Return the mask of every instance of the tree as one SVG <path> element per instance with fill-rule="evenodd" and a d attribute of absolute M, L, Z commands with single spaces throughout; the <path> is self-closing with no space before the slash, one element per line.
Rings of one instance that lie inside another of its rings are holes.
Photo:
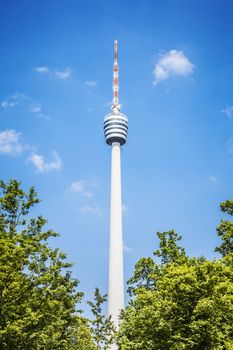
<path fill-rule="evenodd" d="M 222 256 L 232 255 L 233 253 L 233 222 L 231 222 L 227 220 L 221 220 L 221 222 L 217 229 L 218 236 L 221 238 L 222 242 L 220 246 L 215 248 L 215 252 L 216 251 L 222 254 Z M 221 210 L 224 212 L 228 213 L 229 215 L 233 215 L 233 200 L 228 200 L 220 204 Z"/>
<path fill-rule="evenodd" d="M 53 230 L 45 230 L 46 220 L 41 216 L 30 218 L 30 211 L 39 201 L 36 191 L 32 186 L 27 193 L 21 187 L 20 181 L 12 180 L 7 183 L 0 181 L 0 348 L 8 350 L 30 350 L 83 349 L 77 346 L 79 337 L 77 333 L 81 323 L 83 329 L 87 329 L 76 309 L 76 305 L 82 299 L 82 293 L 77 291 L 78 281 L 72 277 L 70 270 L 72 265 L 66 261 L 66 255 L 58 249 L 51 248 L 48 243 L 49 238 L 59 236 Z"/>
<path fill-rule="evenodd" d="M 160 248 L 153 252 L 153 255 L 158 257 L 161 261 L 161 265 L 155 263 L 152 257 L 145 258 L 141 258 L 136 264 L 134 273 L 133 277 L 129 279 L 127 283 L 129 286 L 128 291 L 131 296 L 141 287 L 148 289 L 154 290 L 156 281 L 161 274 L 161 267 L 166 264 L 171 263 L 177 264 L 186 260 L 187 258 L 184 248 L 178 246 L 177 242 L 181 240 L 181 236 L 177 235 L 177 233 L 173 230 L 166 232 L 156 232 L 159 239 L 159 246 Z"/>
<path fill-rule="evenodd" d="M 130 301 L 129 305 L 123 313 L 121 327 L 117 337 L 121 350 L 187 350 L 191 349 L 198 350 L 218 350 L 233 349 L 233 275 L 232 266 L 229 262 L 229 257 L 232 253 L 232 246 L 229 239 L 231 228 L 229 223 L 230 230 L 222 229 L 221 225 L 221 235 L 224 245 L 220 246 L 224 257 L 218 260 L 210 261 L 204 258 L 189 258 L 183 249 L 176 244 L 181 238 L 173 231 L 158 233 L 160 241 L 160 248 L 154 252 L 155 259 L 151 258 L 142 258 L 136 265 L 134 275 L 129 281 L 129 289 L 133 297 Z M 231 215 L 232 212 L 232 201 L 220 206 Z"/>
<path fill-rule="evenodd" d="M 90 305 L 92 313 L 94 317 L 92 321 L 90 321 L 91 325 L 91 329 L 94 342 L 97 350 L 104 349 L 102 350 L 107 350 L 113 342 L 114 336 L 114 327 L 110 317 L 106 317 L 103 313 L 102 308 L 107 299 L 107 295 L 101 295 L 99 290 L 100 289 L 96 288 L 94 294 L 94 302 L 90 301 L 88 301 L 89 306 Z"/>
<path fill-rule="evenodd" d="M 91 329 L 89 325 L 90 321 L 87 319 L 83 317 L 79 317 L 78 320 L 78 322 L 76 330 L 77 334 L 76 341 L 76 348 L 74 349 L 81 350 L 97 350 L 97 349 L 94 343 L 92 334 Z"/>

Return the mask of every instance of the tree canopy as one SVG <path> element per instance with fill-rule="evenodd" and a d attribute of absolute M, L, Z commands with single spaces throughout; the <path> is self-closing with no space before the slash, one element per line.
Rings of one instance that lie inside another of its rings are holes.
<path fill-rule="evenodd" d="M 78 289 L 78 281 L 72 277 L 71 269 L 72 265 L 67 261 L 66 254 L 59 250 L 50 246 L 49 240 L 58 236 L 56 232 L 46 229 L 47 222 L 42 216 L 32 217 L 31 209 L 40 202 L 33 186 L 26 193 L 21 187 L 20 181 L 12 180 L 7 183 L 0 181 L 0 348 L 4 350 L 87 350 L 108 349 L 114 339 L 114 328 L 110 318 L 103 315 L 102 307 L 107 298 L 96 288 L 93 301 L 89 302 L 93 316 L 92 320 L 85 319 L 77 307 L 84 295 Z M 222 220 L 217 228 L 220 244 L 214 249 L 222 256 L 214 260 L 209 260 L 203 257 L 189 257 L 180 243 L 182 237 L 172 230 L 167 232 L 158 232 L 159 248 L 154 251 L 152 257 L 142 258 L 136 263 L 134 274 L 128 282 L 130 298 L 128 307 L 122 312 L 120 329 L 116 336 L 120 350 L 233 350 L 233 223 L 229 220 Z M 233 216 L 233 201 L 229 200 L 220 204 L 222 212 Z"/>
<path fill-rule="evenodd" d="M 58 235 L 55 231 L 45 229 L 46 221 L 41 215 L 35 218 L 30 217 L 30 211 L 39 201 L 36 191 L 32 186 L 27 193 L 21 187 L 20 181 L 12 180 L 7 183 L 0 181 L 0 345 L 1 349 L 13 350 L 20 349 L 24 350 L 91 349 L 92 340 L 88 326 L 83 317 L 78 312 L 76 308 L 82 297 L 82 293 L 77 290 L 78 281 L 72 277 L 70 269 L 72 265 L 66 261 L 66 254 L 56 248 L 51 248 L 47 240 Z M 83 337 L 85 340 L 86 348 L 82 347 L 81 341 Z"/>
<path fill-rule="evenodd" d="M 129 291 L 132 297 L 127 308 L 122 314 L 121 327 L 118 336 L 118 341 L 122 350 L 170 350 L 193 349 L 197 350 L 222 349 L 233 349 L 233 281 L 232 256 L 233 222 L 223 220 L 216 231 L 223 242 L 215 249 L 222 254 L 222 258 L 211 261 L 204 258 L 194 258 L 188 257 L 184 249 L 177 244 L 181 238 L 173 231 L 158 233 L 160 248 L 154 252 L 154 258 L 141 258 L 135 266 L 134 276 L 129 280 Z M 231 215 L 233 214 L 233 201 L 227 201 L 221 204 L 221 209 Z"/>

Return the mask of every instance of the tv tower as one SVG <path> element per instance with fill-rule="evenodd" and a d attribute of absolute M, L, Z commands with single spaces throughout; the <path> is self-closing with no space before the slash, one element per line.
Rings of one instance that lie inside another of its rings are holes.
<path fill-rule="evenodd" d="M 106 143 L 111 146 L 111 189 L 110 212 L 110 234 L 109 257 L 109 279 L 108 302 L 108 313 L 112 318 L 114 324 L 118 329 L 120 310 L 124 308 L 124 287 L 123 264 L 123 250 L 122 227 L 122 211 L 121 188 L 121 146 L 125 144 L 128 130 L 128 121 L 127 116 L 120 112 L 119 95 L 118 97 L 119 85 L 118 73 L 119 69 L 118 64 L 118 43 L 116 39 L 114 42 L 114 54 L 113 77 L 113 99 L 112 112 L 104 117 L 104 131 Z M 111 349 L 117 349 L 116 343 L 115 345 L 114 343 Z"/>

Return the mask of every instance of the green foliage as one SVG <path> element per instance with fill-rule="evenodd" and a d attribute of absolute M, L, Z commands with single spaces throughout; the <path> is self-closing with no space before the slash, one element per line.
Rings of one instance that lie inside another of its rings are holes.
<path fill-rule="evenodd" d="M 107 299 L 107 295 L 101 295 L 99 289 L 97 288 L 95 289 L 94 298 L 94 302 L 88 301 L 89 306 L 90 305 L 93 316 L 93 320 L 89 322 L 91 323 L 91 329 L 94 342 L 97 350 L 104 349 L 102 350 L 107 350 L 113 342 L 114 336 L 114 332 L 115 332 L 113 324 L 110 317 L 106 317 L 103 313 L 102 308 Z"/>
<path fill-rule="evenodd" d="M 0 348 L 8 350 L 19 349 L 25 350 L 86 349 L 78 346 L 78 338 L 77 331 L 80 326 L 81 318 L 75 309 L 83 294 L 77 291 L 78 281 L 72 278 L 69 269 L 72 265 L 66 261 L 66 255 L 57 249 L 52 249 L 48 243 L 48 239 L 58 234 L 51 230 L 44 230 L 46 220 L 41 216 L 29 219 L 30 209 L 40 201 L 33 187 L 27 193 L 22 190 L 19 182 L 13 179 L 7 183 L 0 181 Z M 88 333 L 88 329 L 83 322 L 82 329 Z"/>
<path fill-rule="evenodd" d="M 220 224 L 217 228 L 217 232 L 222 241 L 222 244 L 218 247 L 215 248 L 215 252 L 216 251 L 222 254 L 222 256 L 226 256 L 230 254 L 231 254 L 232 257 L 233 251 L 233 222 L 232 222 L 225 220 L 221 220 Z M 231 215 L 233 215 L 233 200 L 228 200 L 220 204 L 222 211 L 227 213 Z"/>
<path fill-rule="evenodd" d="M 152 258 L 148 257 L 149 258 L 142 258 L 136 263 L 135 268 L 134 274 L 129 280 L 127 283 L 129 285 L 128 290 L 130 296 L 131 296 L 136 293 L 137 290 L 141 288 L 150 289 L 154 289 L 155 284 L 155 280 L 154 276 L 157 267 Z M 159 272 L 158 270 L 157 268 L 157 272 Z"/>
<path fill-rule="evenodd" d="M 159 244 L 160 248 L 154 252 L 154 255 L 160 257 L 161 259 L 161 263 L 163 264 L 167 264 L 171 262 L 176 263 L 180 262 L 184 260 L 185 260 L 186 256 L 184 248 L 177 246 L 177 242 L 181 240 L 182 237 L 177 234 L 174 230 L 170 230 L 172 231 L 164 232 L 158 232 L 157 235 L 161 244 Z"/>
<path fill-rule="evenodd" d="M 48 241 L 52 237 L 59 236 L 55 231 L 45 229 L 46 221 L 41 215 L 35 218 L 30 217 L 30 210 L 40 201 L 33 187 L 27 192 L 23 191 L 19 182 L 11 179 L 8 183 L 0 182 L 0 350 L 108 350 L 114 339 L 115 332 L 111 319 L 103 315 L 102 307 L 107 298 L 96 288 L 93 302 L 88 302 L 94 318 L 91 322 L 80 315 L 76 308 L 83 295 L 77 291 L 78 281 L 73 279 L 69 270 L 72 265 L 67 262 L 65 253 L 50 247 Z M 212 261 L 202 258 L 190 258 L 178 244 L 181 239 L 174 231 L 162 232 L 157 233 L 159 240 L 159 248 L 152 253 L 154 257 L 142 258 L 136 263 L 134 275 L 128 282 L 131 299 L 128 306 L 121 316 L 122 322 L 116 338 L 121 350 L 233 350 L 233 222 L 224 219 L 216 229 L 222 243 L 215 250 L 222 255 L 221 259 Z M 233 200 L 228 200 L 221 204 L 222 211 L 233 216 Z"/>
<path fill-rule="evenodd" d="M 90 327 L 89 326 L 89 320 L 86 319 L 82 317 L 79 317 L 78 319 L 76 331 L 76 348 L 74 349 L 81 350 L 97 350 L 97 349 L 93 341 L 93 339 Z"/>
<path fill-rule="evenodd" d="M 181 240 L 181 236 L 177 235 L 175 231 L 173 230 L 166 232 L 158 232 L 157 235 L 159 239 L 159 247 L 161 248 L 153 252 L 153 255 L 159 257 L 161 261 L 161 265 L 156 264 L 152 257 L 145 258 L 141 258 L 136 264 L 134 273 L 133 277 L 129 279 L 128 284 L 129 284 L 128 291 L 131 296 L 138 290 L 143 287 L 147 289 L 155 289 L 157 278 L 162 274 L 161 269 L 163 265 L 170 263 L 178 264 L 187 260 L 187 257 L 184 248 L 178 246 L 177 242 Z"/>
<path fill-rule="evenodd" d="M 136 264 L 134 275 L 129 281 L 129 290 L 134 297 L 130 300 L 129 305 L 123 313 L 121 326 L 118 335 L 118 340 L 121 350 L 187 350 L 191 349 L 198 350 L 233 350 L 233 287 L 232 252 L 232 223 L 228 222 L 227 227 L 222 221 L 217 230 L 223 242 L 219 249 L 224 258 L 218 260 L 210 261 L 204 258 L 189 258 L 183 249 L 176 244 L 181 238 L 173 231 L 158 233 L 160 241 L 160 248 L 154 252 L 155 259 L 160 258 L 158 262 L 151 258 L 143 258 Z M 221 206 L 222 210 L 232 215 L 233 201 L 226 201 Z"/>

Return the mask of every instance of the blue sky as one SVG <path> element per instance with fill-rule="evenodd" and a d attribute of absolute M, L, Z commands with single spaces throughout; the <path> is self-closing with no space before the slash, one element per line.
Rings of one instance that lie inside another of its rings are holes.
<path fill-rule="evenodd" d="M 80 289 L 85 292 L 87 299 L 91 298 L 95 286 L 100 287 L 103 292 L 107 292 L 110 178 L 110 147 L 105 144 L 102 127 L 104 115 L 110 111 L 112 85 L 113 41 L 119 39 L 120 84 L 120 99 L 123 111 L 129 118 L 129 129 L 128 140 L 122 151 L 123 218 L 125 253 L 125 276 L 126 280 L 132 275 L 134 263 L 142 256 L 149 256 L 156 247 L 155 232 L 174 228 L 178 233 L 183 235 L 183 244 L 190 255 L 203 255 L 214 258 L 213 247 L 219 242 L 214 231 L 222 215 L 219 210 L 219 202 L 232 198 L 233 146 L 233 42 L 232 1 L 208 0 L 109 1 L 97 0 L 84 2 L 71 0 L 16 1 L 1 1 L 0 28 L 1 63 L 0 68 L 0 166 L 2 179 L 16 178 L 21 180 L 25 189 L 34 184 L 42 201 L 33 214 L 41 213 L 48 218 L 49 226 L 62 234 L 55 244 L 68 253 L 68 259 L 75 263 L 74 273 L 80 280 Z"/>

